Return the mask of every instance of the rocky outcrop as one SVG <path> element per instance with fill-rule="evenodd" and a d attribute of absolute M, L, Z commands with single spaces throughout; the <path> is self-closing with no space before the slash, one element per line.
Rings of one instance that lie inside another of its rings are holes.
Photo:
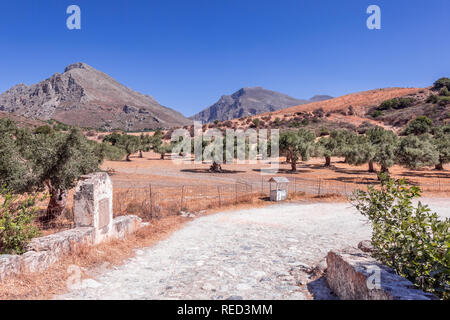
<path fill-rule="evenodd" d="M 56 73 L 49 78 L 31 86 L 20 84 L 13 87 L 0 95 L 0 110 L 29 118 L 44 120 L 55 119 L 68 124 L 94 128 L 134 130 L 149 128 L 167 128 L 185 125 L 190 122 L 179 112 L 162 106 L 150 96 L 141 94 L 122 85 L 106 74 L 93 68 L 87 64 L 79 62 L 66 67 L 63 74 Z"/>
<path fill-rule="evenodd" d="M 330 251 L 327 256 L 327 282 L 329 286 L 340 299 L 347 300 L 433 300 L 437 298 L 433 295 L 419 290 L 408 280 L 396 274 L 395 271 L 383 265 L 374 259 L 368 254 L 356 249 L 351 248 L 341 251 Z"/>

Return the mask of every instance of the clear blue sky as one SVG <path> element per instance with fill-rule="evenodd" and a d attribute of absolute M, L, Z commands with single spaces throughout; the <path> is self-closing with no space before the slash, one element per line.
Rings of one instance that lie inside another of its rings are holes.
<path fill-rule="evenodd" d="M 74 62 L 83 61 L 110 75 L 127 86 L 153 96 L 162 104 L 176 109 L 189 116 L 212 104 L 223 94 L 230 94 L 243 86 L 260 86 L 285 93 L 297 98 L 308 98 L 316 94 L 329 94 L 335 96 L 357 91 L 392 86 L 428 86 L 437 78 L 450 75 L 450 0 L 417 1 L 413 0 L 271 0 L 147 0 L 143 1 L 63 0 L 16 0 L 0 2 L 0 93 L 18 83 L 32 84 L 49 77 L 55 72 L 63 72 L 65 66 Z M 71 4 L 79 4 L 82 14 L 82 30 L 70 32 L 66 27 L 66 8 Z M 366 28 L 366 8 L 371 4 L 380 5 L 382 12 L 382 29 L 371 31 Z"/>

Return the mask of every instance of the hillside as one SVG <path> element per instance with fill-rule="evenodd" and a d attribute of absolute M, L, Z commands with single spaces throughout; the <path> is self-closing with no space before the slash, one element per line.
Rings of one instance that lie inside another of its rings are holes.
<path fill-rule="evenodd" d="M 426 115 L 436 123 L 442 123 L 450 121 L 450 103 L 445 101 L 434 103 L 428 102 L 430 95 L 437 93 L 428 88 L 385 88 L 349 94 L 339 97 L 295 106 L 261 114 L 222 122 L 216 125 L 212 124 L 203 126 L 210 128 L 216 127 L 223 128 L 245 129 L 250 128 L 270 128 L 286 130 L 304 127 L 314 131 L 318 134 L 326 134 L 334 129 L 350 129 L 362 133 L 369 128 L 377 125 L 398 131 L 402 128 L 411 120 L 420 115 Z M 374 113 L 384 101 L 398 98 L 405 99 L 411 103 L 401 108 L 385 110 Z"/>
<path fill-rule="evenodd" d="M 309 103 L 309 100 L 296 99 L 284 94 L 259 87 L 247 87 L 241 89 L 230 95 L 223 95 L 216 103 L 190 118 L 196 120 L 204 122 L 211 122 L 217 120 L 221 121 L 250 116 L 267 112 L 273 111 L 292 106 Z"/>
<path fill-rule="evenodd" d="M 84 63 L 76 63 L 66 67 L 63 74 L 56 73 L 51 77 L 36 84 L 30 85 L 20 84 L 13 87 L 0 95 L 0 110 L 29 118 L 48 120 L 52 118 L 70 125 L 105 129 L 142 130 L 148 128 L 166 128 L 180 126 L 189 122 L 181 113 L 161 105 L 151 97 L 132 90 L 121 84 L 103 72 L 99 71 Z"/>

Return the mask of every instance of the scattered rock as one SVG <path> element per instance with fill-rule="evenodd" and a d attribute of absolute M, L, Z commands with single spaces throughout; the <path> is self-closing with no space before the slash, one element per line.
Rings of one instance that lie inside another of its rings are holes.
<path fill-rule="evenodd" d="M 227 300 L 243 300 L 243 297 L 241 296 L 231 296 L 226 299 Z"/>
<path fill-rule="evenodd" d="M 371 243 L 372 242 L 368 240 L 364 240 L 360 242 L 359 241 L 358 248 L 364 252 L 370 253 L 373 252 L 373 247 Z"/>

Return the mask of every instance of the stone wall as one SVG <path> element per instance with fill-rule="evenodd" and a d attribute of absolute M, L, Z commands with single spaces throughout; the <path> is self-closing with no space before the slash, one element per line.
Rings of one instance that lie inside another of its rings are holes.
<path fill-rule="evenodd" d="M 27 252 L 22 255 L 0 255 L 0 280 L 12 275 L 28 272 L 42 272 L 64 256 L 72 251 L 78 246 L 86 244 L 90 245 L 111 239 L 123 238 L 137 230 L 144 225 L 139 217 L 131 215 L 118 217 L 113 220 L 112 201 L 112 183 L 107 173 L 96 173 L 82 177 L 77 186 L 74 195 L 74 216 L 76 227 L 73 229 L 46 236 L 33 239 L 27 246 Z"/>
<path fill-rule="evenodd" d="M 364 252 L 355 248 L 350 248 L 342 251 L 330 251 L 327 256 L 327 282 L 329 286 L 340 299 L 347 300 L 431 300 L 438 299 L 433 295 L 419 290 L 408 280 L 396 274 L 395 271 L 381 264 L 371 257 L 369 253 Z"/>

